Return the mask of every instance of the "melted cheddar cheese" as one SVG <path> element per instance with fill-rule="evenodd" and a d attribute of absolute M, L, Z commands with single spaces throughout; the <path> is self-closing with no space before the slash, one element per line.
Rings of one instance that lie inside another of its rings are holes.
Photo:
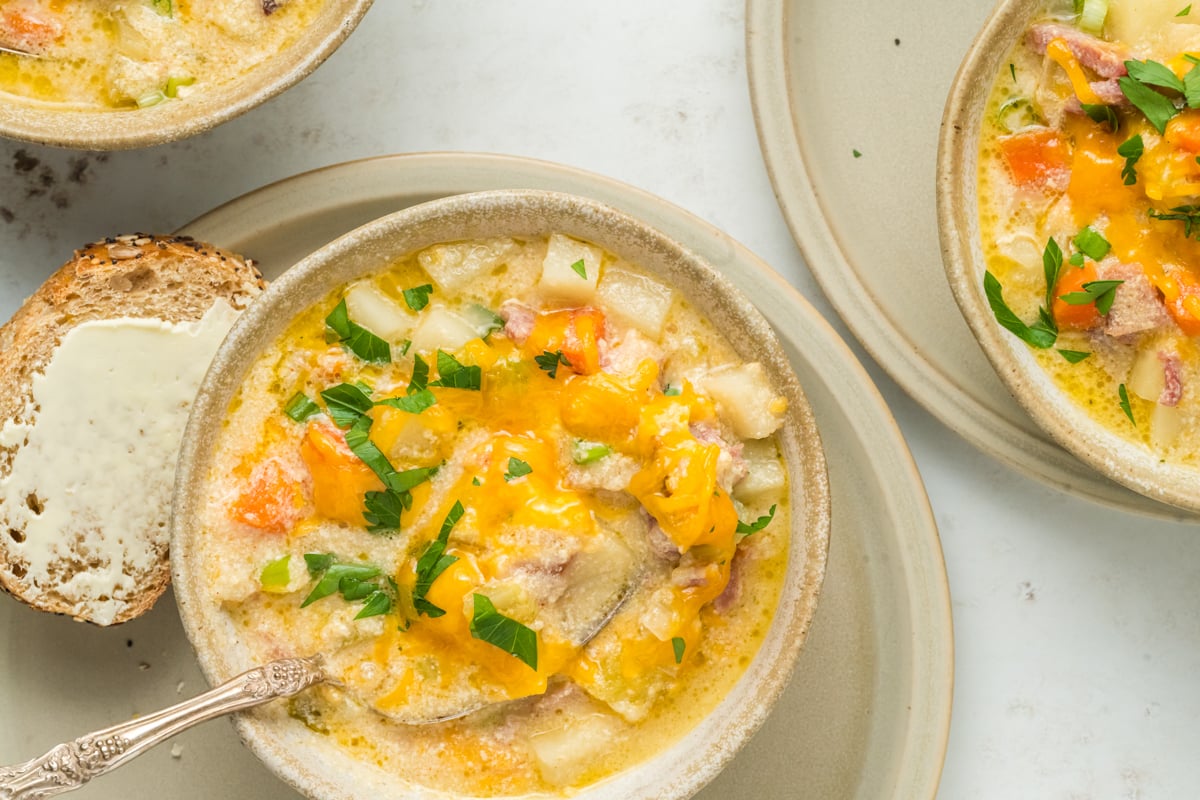
<path fill-rule="evenodd" d="M 759 377 L 731 392 L 708 378 L 743 366 L 728 343 L 676 293 L 591 244 L 557 236 L 548 240 L 463 242 L 429 248 L 343 289 L 295 320 L 252 370 L 229 412 L 207 510 L 204 543 L 209 592 L 239 628 L 256 659 L 323 652 L 343 688 L 318 688 L 292 702 L 280 724 L 302 725 L 415 784 L 484 796 L 572 791 L 658 752 L 700 720 L 738 679 L 765 636 L 786 569 L 789 517 L 787 483 L 746 477 L 785 474 L 773 436 L 748 440 L 733 433 L 747 415 L 772 430 L 782 423 L 783 399 Z M 340 308 L 354 326 L 390 344 L 390 357 L 369 360 L 336 320 Z M 622 299 L 643 310 L 623 315 Z M 375 505 L 390 496 L 392 512 Z"/>

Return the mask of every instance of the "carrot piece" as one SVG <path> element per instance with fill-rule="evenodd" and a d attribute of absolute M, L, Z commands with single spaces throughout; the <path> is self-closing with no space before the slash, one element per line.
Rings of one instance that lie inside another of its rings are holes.
<path fill-rule="evenodd" d="M 1015 183 L 1020 186 L 1061 187 L 1065 178 L 1069 175 L 1070 149 L 1068 144 L 1058 131 L 1048 128 L 1040 128 L 1001 138 L 999 142 L 1001 153 Z"/>
<path fill-rule="evenodd" d="M 373 471 L 350 450 L 341 431 L 328 421 L 310 422 L 300 447 L 300 454 L 313 478 L 313 501 L 318 514 L 332 520 L 343 521 L 353 525 L 364 525 L 364 497 L 367 492 L 384 490 L 383 484 Z"/>
<path fill-rule="evenodd" d="M 18 8 L 5 11 L 2 28 L 20 44 L 32 49 L 43 47 L 62 35 L 62 29 L 58 21 L 51 17 L 42 18 L 23 9 Z"/>
<path fill-rule="evenodd" d="M 1087 261 L 1082 268 L 1068 267 L 1064 270 L 1055 288 L 1052 312 L 1056 321 L 1061 328 L 1069 328 L 1081 330 L 1087 330 L 1099 324 L 1101 319 L 1094 302 L 1075 306 L 1060 299 L 1062 295 L 1074 292 L 1084 292 L 1083 284 L 1097 280 L 1097 273 L 1093 263 Z"/>
<path fill-rule="evenodd" d="M 1177 148 L 1186 150 L 1192 153 L 1200 153 L 1200 112 L 1192 110 L 1185 110 L 1170 121 L 1167 126 L 1165 137 L 1168 143 Z"/>
<path fill-rule="evenodd" d="M 1173 276 L 1178 282 L 1179 290 L 1174 298 L 1163 298 L 1168 311 L 1176 323 L 1185 334 L 1191 336 L 1200 336 L 1200 283 L 1181 276 L 1180 272 L 1176 272 Z"/>
<path fill-rule="evenodd" d="M 605 336 L 605 316 L 601 310 L 589 306 L 546 313 L 539 313 L 535 319 L 533 328 L 524 345 L 525 351 L 535 357 L 546 352 L 561 352 L 570 364 L 570 368 L 578 374 L 589 375 L 599 371 L 599 340 Z"/>
<path fill-rule="evenodd" d="M 231 505 L 229 512 L 232 519 L 267 533 L 285 534 L 297 521 L 304 499 L 300 483 L 290 476 L 277 459 L 271 459 L 255 465 L 244 488 Z"/>

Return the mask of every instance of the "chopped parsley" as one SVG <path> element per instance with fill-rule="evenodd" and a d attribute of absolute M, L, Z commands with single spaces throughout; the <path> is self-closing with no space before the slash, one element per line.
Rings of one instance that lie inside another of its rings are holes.
<path fill-rule="evenodd" d="M 544 351 L 542 355 L 535 356 L 535 361 L 539 368 L 547 372 L 551 380 L 556 378 L 559 365 L 570 367 L 570 362 L 560 349 L 554 352 Z"/>
<path fill-rule="evenodd" d="M 318 581 L 301 605 L 301 609 L 337 592 L 348 602 L 365 601 L 363 608 L 354 618 L 359 619 L 385 614 L 391 611 L 397 590 L 394 583 L 385 577 L 377 567 L 364 564 L 339 563 L 333 554 L 309 553 L 304 556 L 310 576 Z"/>
<path fill-rule="evenodd" d="M 413 603 L 418 613 L 434 618 L 445 615 L 445 611 L 427 600 L 426 596 L 433 583 L 445 570 L 458 561 L 456 556 L 445 555 L 449 535 L 464 513 L 464 506 L 457 500 L 444 520 L 437 538 L 429 543 L 418 560 L 416 567 L 416 581 L 413 592 Z"/>
<path fill-rule="evenodd" d="M 1133 414 L 1126 386 L 1123 382 L 1119 387 L 1118 393 L 1120 402 L 1119 403 L 1120 407 L 1129 420 L 1136 428 L 1136 421 Z"/>
<path fill-rule="evenodd" d="M 989 304 L 998 323 L 1032 347 L 1043 349 L 1053 346 L 1057 338 L 1057 330 L 1043 307 L 1040 311 L 1038 321 L 1031 326 L 1022 321 L 1003 300 L 1002 288 L 998 280 L 989 271 L 985 271 L 984 280 L 984 288 Z"/>
<path fill-rule="evenodd" d="M 860 151 L 856 149 L 852 149 L 852 153 L 853 157 L 857 159 L 862 157 L 862 153 Z"/>
<path fill-rule="evenodd" d="M 349 428 L 358 422 L 374 405 L 368 392 L 359 385 L 342 383 L 320 392 L 322 399 L 326 402 L 330 417 L 338 427 L 345 429 Z"/>
<path fill-rule="evenodd" d="M 371 533 L 388 533 L 400 530 L 402 512 L 411 506 L 411 497 L 389 490 L 380 492 L 376 491 L 366 492 L 364 499 L 365 509 L 363 513 L 364 519 L 367 523 L 367 530 Z"/>
<path fill-rule="evenodd" d="M 481 388 L 481 376 L 482 372 L 479 366 L 466 366 L 456 360 L 451 354 L 437 350 L 437 367 L 439 376 L 437 380 L 429 382 L 429 386 L 479 391 Z"/>
<path fill-rule="evenodd" d="M 571 269 L 583 279 L 587 280 L 587 275 L 585 262 L 582 258 L 571 264 Z"/>
<path fill-rule="evenodd" d="M 685 639 L 679 637 L 673 637 L 671 641 L 673 649 L 675 661 L 676 664 L 681 664 L 686 647 Z"/>
<path fill-rule="evenodd" d="M 326 318 L 326 341 L 330 343 L 341 343 L 362 360 L 373 363 L 391 363 L 390 345 L 384 340 L 368 330 L 350 320 L 344 297 Z"/>
<path fill-rule="evenodd" d="M 739 520 L 736 529 L 736 533 L 746 535 L 750 535 L 764 529 L 772 520 L 776 511 L 776 505 L 772 505 L 766 515 L 761 516 L 753 522 L 748 524 Z"/>
<path fill-rule="evenodd" d="M 1117 147 L 1117 153 L 1126 159 L 1121 173 L 1124 185 L 1134 185 L 1138 181 L 1135 166 L 1144 153 L 1144 143 L 1141 135 L 1137 134 L 1127 140 Z"/>
<path fill-rule="evenodd" d="M 538 662 L 538 646 L 536 633 L 525 625 L 498 612 L 493 603 L 486 596 L 476 593 L 473 596 L 473 614 L 470 624 L 471 635 L 475 638 L 493 645 L 514 656 L 536 671 Z"/>
<path fill-rule="evenodd" d="M 376 405 L 383 405 L 399 409 L 412 414 L 418 414 L 437 404 L 436 396 L 427 388 L 421 389 L 403 397 L 388 398 L 377 402 Z"/>
<path fill-rule="evenodd" d="M 303 423 L 313 416 L 321 413 L 320 407 L 306 395 L 302 392 L 296 392 L 287 403 L 284 408 L 284 413 L 297 423 Z"/>
<path fill-rule="evenodd" d="M 1013 83 L 1017 83 L 1017 78 L 1016 73 L 1015 64 L 1010 62 L 1009 68 Z"/>
<path fill-rule="evenodd" d="M 1076 364 L 1088 358 L 1091 354 L 1091 352 L 1079 351 L 1064 349 L 1058 349 L 1059 352 L 1065 360 L 1072 364 Z"/>
<path fill-rule="evenodd" d="M 1103 104 L 1085 104 L 1081 103 L 1081 107 L 1086 115 L 1098 124 L 1107 125 L 1111 131 L 1115 133 L 1119 128 L 1119 121 L 1114 109 L 1110 106 Z"/>
<path fill-rule="evenodd" d="M 680 396 L 682 393 L 682 387 L 669 384 L 663 390 L 664 396 Z"/>
<path fill-rule="evenodd" d="M 428 304 L 430 295 L 433 290 L 432 284 L 425 284 L 409 289 L 405 289 L 402 293 L 406 303 L 413 312 L 418 312 L 424 309 Z"/>
<path fill-rule="evenodd" d="M 1180 11 L 1174 16 L 1179 17 L 1185 17 L 1189 15 L 1192 9 L 1192 4 L 1189 4 Z"/>
<path fill-rule="evenodd" d="M 1127 60 L 1124 64 L 1129 74 L 1118 79 L 1118 85 L 1125 96 L 1147 119 L 1154 128 L 1161 134 L 1165 133 L 1166 124 L 1180 112 L 1172 100 L 1161 94 L 1152 87 L 1159 87 L 1187 94 L 1187 87 L 1184 81 L 1180 79 L 1165 65 L 1152 61 L 1141 62 L 1134 60 Z"/>
<path fill-rule="evenodd" d="M 1148 214 L 1150 218 L 1158 220 L 1165 220 L 1182 221 L 1185 226 L 1185 236 L 1192 237 L 1194 228 L 1200 221 L 1200 205 L 1189 204 L 1171 208 L 1169 213 L 1159 212 L 1154 209 L 1149 209 Z M 1200 234 L 1196 238 L 1200 239 Z"/>
<path fill-rule="evenodd" d="M 506 482 L 510 482 L 518 478 L 531 474 L 533 471 L 532 467 L 526 462 L 520 459 L 511 456 L 508 461 L 508 468 L 503 477 Z"/>
<path fill-rule="evenodd" d="M 1103 315 L 1108 315 L 1115 299 L 1115 290 L 1125 281 L 1121 280 L 1098 280 L 1084 283 L 1081 292 L 1072 292 L 1059 296 L 1061 300 L 1070 305 L 1085 305 L 1094 303 L 1098 312 Z"/>

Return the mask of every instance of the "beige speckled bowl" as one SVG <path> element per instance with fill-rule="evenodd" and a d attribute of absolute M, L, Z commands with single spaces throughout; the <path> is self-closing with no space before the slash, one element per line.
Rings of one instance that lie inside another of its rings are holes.
<path fill-rule="evenodd" d="M 260 65 L 242 78 L 213 87 L 211 91 L 198 92 L 180 101 L 166 102 L 143 109 L 93 111 L 68 109 L 19 100 L 9 95 L 0 95 L 0 135 L 47 145 L 90 150 L 115 150 L 137 148 L 179 140 L 208 130 L 245 112 L 285 90 L 311 73 L 335 50 L 357 25 L 374 0 L 332 0 L 291 47 Z"/>
<path fill-rule="evenodd" d="M 681 740 L 644 763 L 582 791 L 578 798 L 636 800 L 689 797 L 716 775 L 759 726 L 786 685 L 812 619 L 825 568 L 829 528 L 829 492 L 824 458 L 811 410 L 780 345 L 765 319 L 724 277 L 677 242 L 609 206 L 569 195 L 538 191 L 497 191 L 455 196 L 406 209 L 359 228 L 313 254 L 283 274 L 239 320 L 218 353 L 200 391 L 184 440 L 175 492 L 171 553 L 176 595 L 183 624 L 209 682 L 222 681 L 252 665 L 229 619 L 222 613 L 204 585 L 196 547 L 208 471 L 225 410 L 254 359 L 300 312 L 326 297 L 335 288 L 407 254 L 439 242 L 504 235 L 537 236 L 557 231 L 594 242 L 671 283 L 725 332 L 743 357 L 763 361 L 791 406 L 780 440 L 791 474 L 792 532 L 788 574 L 774 622 L 760 651 L 740 681 L 714 712 Z M 300 723 L 255 712 L 238 717 L 235 724 L 247 744 L 270 768 L 310 797 L 333 800 L 444 796 L 404 784 L 375 766 L 358 761 Z"/>
<path fill-rule="evenodd" d="M 1007 55 L 1043 5 L 1045 0 L 1002 0 L 985 25 L 967 55 L 953 83 L 942 124 L 937 169 L 938 217 L 945 270 L 961 311 L 1001 379 L 1038 424 L 1060 445 L 1106 476 L 1150 498 L 1194 511 L 1200 511 L 1200 469 L 1164 462 L 1147 446 L 1121 437 L 1088 417 L 1057 387 L 1037 363 L 1029 347 L 998 325 L 985 297 L 982 282 L 985 269 L 977 202 L 978 153 L 983 111 L 994 80 L 1003 67 Z"/>

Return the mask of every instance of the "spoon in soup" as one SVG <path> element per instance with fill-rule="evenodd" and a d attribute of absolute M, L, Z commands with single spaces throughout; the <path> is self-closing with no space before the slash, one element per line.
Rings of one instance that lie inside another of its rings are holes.
<path fill-rule="evenodd" d="M 108 773 L 160 743 L 202 722 L 295 695 L 320 684 L 336 687 L 379 714 L 406 725 L 426 725 L 453 720 L 504 702 L 509 698 L 497 700 L 480 690 L 476 696 L 463 692 L 444 698 L 445 703 L 424 706 L 418 714 L 406 707 L 382 709 L 372 696 L 358 696 L 334 676 L 324 655 L 278 659 L 245 672 L 203 694 L 160 711 L 59 744 L 42 755 L 21 764 L 0 767 L 0 800 L 39 800 L 78 789 L 96 777 Z M 567 566 L 563 572 L 573 580 L 565 602 L 552 609 L 559 632 L 581 649 L 599 635 L 627 604 L 642 582 L 641 569 L 628 549 L 609 547 Z"/>

